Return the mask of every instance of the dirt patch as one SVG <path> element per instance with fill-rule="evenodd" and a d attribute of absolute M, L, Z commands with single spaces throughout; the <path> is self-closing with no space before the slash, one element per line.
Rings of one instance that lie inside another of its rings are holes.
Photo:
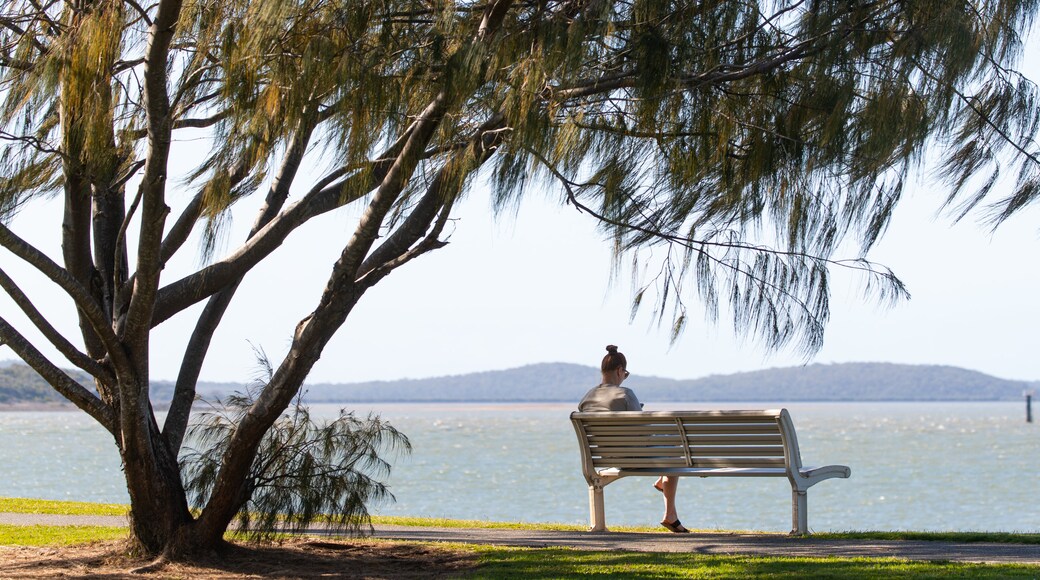
<path fill-rule="evenodd" d="M 300 538 L 273 546 L 235 546 L 220 555 L 212 555 L 192 563 L 167 563 L 147 572 L 131 572 L 150 564 L 149 560 L 126 556 L 124 541 L 98 542 L 65 547 L 32 547 L 0 546 L 0 578 L 76 578 L 117 579 L 121 578 L 146 579 L 150 578 L 204 580 L 242 578 L 290 578 L 294 579 L 331 578 L 367 579 L 448 578 L 458 577 L 478 566 L 474 554 L 430 545 L 381 541 L 319 541 Z"/>

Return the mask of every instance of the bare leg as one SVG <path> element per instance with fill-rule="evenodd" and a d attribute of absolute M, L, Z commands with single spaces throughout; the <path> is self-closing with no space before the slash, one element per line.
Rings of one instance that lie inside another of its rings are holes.
<path fill-rule="evenodd" d="M 664 522 L 674 522 L 678 519 L 675 501 L 679 479 L 678 477 L 661 477 L 655 485 L 662 493 L 664 497 Z"/>

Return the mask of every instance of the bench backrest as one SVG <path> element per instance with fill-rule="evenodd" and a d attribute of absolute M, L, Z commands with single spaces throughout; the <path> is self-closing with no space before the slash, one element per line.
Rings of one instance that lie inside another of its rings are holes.
<path fill-rule="evenodd" d="M 613 412 L 572 413 L 571 418 L 583 450 L 583 470 L 587 476 L 594 474 L 596 468 L 639 468 L 662 469 L 677 468 L 780 467 L 796 473 L 802 466 L 792 421 L 786 409 L 773 410 L 721 410 L 717 411 Z"/>

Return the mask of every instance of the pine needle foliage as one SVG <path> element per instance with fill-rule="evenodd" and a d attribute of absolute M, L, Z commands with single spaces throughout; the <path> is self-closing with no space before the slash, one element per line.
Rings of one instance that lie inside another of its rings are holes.
<path fill-rule="evenodd" d="M 341 409 L 337 419 L 319 424 L 312 419 L 309 410 L 298 397 L 290 408 L 274 423 L 261 442 L 237 501 L 240 505 L 236 519 L 241 533 L 255 541 L 267 541 L 281 533 L 302 531 L 315 522 L 336 533 L 355 535 L 370 529 L 369 506 L 394 499 L 384 480 L 390 476 L 391 467 L 386 454 L 408 453 L 412 449 L 407 437 L 375 414 L 363 418 Z M 254 401 L 256 390 L 249 390 L 216 402 L 199 414 L 189 429 L 188 442 L 180 462 L 185 486 L 192 508 L 202 510 L 207 503 L 218 475 L 222 457 L 228 450 L 233 431 Z"/>
<path fill-rule="evenodd" d="M 494 41 L 476 51 L 465 39 L 489 5 L 464 1 L 185 2 L 171 56 L 175 119 L 210 122 L 215 149 L 191 175 L 200 195 L 199 218 L 207 222 L 203 256 L 214 259 L 226 213 L 238 200 L 258 192 L 297 131 L 314 132 L 334 170 L 363 173 L 381 146 L 398 138 L 418 112 L 443 89 L 452 94 L 454 112 L 443 117 L 393 215 L 407 216 L 413 194 L 426 188 L 466 139 L 495 114 L 505 116 L 498 152 L 488 165 L 496 208 L 512 207 L 528 187 L 559 189 L 565 200 L 601 220 L 622 254 L 661 244 L 678 246 L 638 291 L 654 290 L 658 314 L 684 320 L 683 288 L 696 288 L 710 319 L 731 311 L 735 327 L 780 348 L 793 340 L 809 353 L 819 347 L 828 314 L 826 275 L 836 249 L 851 238 L 866 252 L 877 239 L 929 146 L 947 151 L 941 170 L 952 185 L 947 203 L 962 217 L 981 205 L 991 223 L 998 224 L 1035 200 L 1038 183 L 1036 88 L 1011 69 L 1038 6 L 1035 0 L 875 2 L 802 1 L 610 2 L 512 2 Z M 80 10 L 14 2 L 6 17 L 5 125 L 63 141 L 65 150 L 83 151 L 78 169 L 92 176 L 115 176 L 141 153 L 139 71 L 129 65 L 147 31 L 138 11 L 111 0 Z M 54 157 L 24 143 L 18 156 L 7 147 L 2 205 L 12 212 L 25 197 L 50 192 L 59 184 Z M 856 257 L 836 263 L 862 272 L 882 303 L 908 295 L 891 272 Z M 40 134 L 40 116 L 58 107 L 89 114 Z M 456 196 L 465 195 L 477 167 L 443 176 Z M 56 28 L 65 32 L 40 56 L 39 37 Z M 1011 194 L 993 191 L 1001 175 L 1017 175 Z M 28 75 L 10 64 L 35 61 Z M 343 191 L 348 200 L 365 193 Z"/>
<path fill-rule="evenodd" d="M 163 551 L 190 524 L 201 544 L 218 542 L 253 463 L 252 452 L 292 402 L 314 364 L 365 293 L 398 268 L 447 244 L 456 205 L 470 197 L 485 197 L 493 212 L 515 211 L 527 193 L 541 191 L 598 222 L 617 256 L 615 271 L 632 264 L 635 311 L 646 307 L 677 337 L 693 318 L 688 303 L 773 348 L 789 347 L 810 355 L 821 347 L 829 315 L 830 281 L 837 270 L 861 274 L 865 297 L 887 303 L 909 296 L 894 272 L 865 258 L 884 231 L 906 188 L 930 169 L 947 187 L 937 200 L 956 218 L 978 216 L 994 228 L 1040 199 L 1040 104 L 1036 87 L 1015 70 L 1040 0 L 263 0 L 71 0 L 60 2 L 9 0 L 0 6 L 0 245 L 60 288 L 79 317 L 79 335 L 67 338 L 48 317 L 68 309 L 38 308 L 0 266 L 0 284 L 46 343 L 95 380 L 96 393 L 82 387 L 39 349 L 18 325 L 0 317 L 0 339 L 59 391 L 108 429 L 121 449 L 138 522 L 136 534 L 149 551 Z M 335 217 L 349 233 L 314 309 L 292 329 L 290 349 L 232 430 L 209 498 L 196 523 L 191 523 L 175 463 L 192 413 L 196 382 L 224 313 L 255 267 L 313 219 L 346 206 Z M 200 302 L 195 328 L 186 340 L 172 407 L 161 427 L 149 407 L 150 332 Z M 13 231 L 17 211 L 37 199 L 59 196 L 64 203 L 60 248 L 34 248 Z M 175 176 L 172 144 L 183 136 L 210 146 L 200 162 Z M 260 202 L 247 239 L 229 244 L 226 225 L 249 197 Z M 166 268 L 196 233 L 201 240 L 199 268 L 175 280 Z"/>

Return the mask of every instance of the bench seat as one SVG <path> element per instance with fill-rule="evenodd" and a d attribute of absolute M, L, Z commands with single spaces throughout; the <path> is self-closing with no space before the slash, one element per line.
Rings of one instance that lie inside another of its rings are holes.
<path fill-rule="evenodd" d="M 571 418 L 581 446 L 583 474 L 589 485 L 590 499 L 590 530 L 606 531 L 603 501 L 603 487 L 623 477 L 634 476 L 720 477 L 787 477 L 792 487 L 792 534 L 807 534 L 807 489 L 829 478 L 848 478 L 852 471 L 845 465 L 803 466 L 793 424 L 787 409 L 767 410 L 572 413 Z"/>

